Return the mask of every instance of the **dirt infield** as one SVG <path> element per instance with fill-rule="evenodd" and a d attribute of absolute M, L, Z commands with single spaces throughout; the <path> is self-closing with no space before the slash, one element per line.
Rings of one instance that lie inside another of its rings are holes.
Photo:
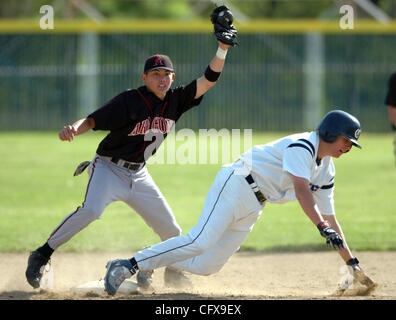
<path fill-rule="evenodd" d="M 50 292 L 34 290 L 27 284 L 24 274 L 29 253 L 0 253 L 0 300 L 87 300 L 116 299 L 120 300 L 153 299 L 160 300 L 221 299 L 266 300 L 302 299 L 306 300 L 325 299 L 362 299 L 369 300 L 396 299 L 396 252 L 357 252 L 356 254 L 365 270 L 380 286 L 375 293 L 368 295 L 357 295 L 338 297 L 334 295 L 339 281 L 345 275 L 342 261 L 334 251 L 326 252 L 292 253 L 274 253 L 244 252 L 234 255 L 219 273 L 207 277 L 190 275 L 195 287 L 189 289 L 170 289 L 165 287 L 163 281 L 163 268 L 156 270 L 154 279 L 155 287 L 155 293 L 142 293 L 134 295 L 126 295 L 118 294 L 112 298 L 104 294 L 82 293 L 78 294 L 70 291 L 72 287 L 91 281 L 103 279 L 105 272 L 105 264 L 109 259 L 130 257 L 130 253 L 89 253 L 81 254 L 56 252 L 52 259 L 52 265 L 54 269 L 54 289 Z"/>

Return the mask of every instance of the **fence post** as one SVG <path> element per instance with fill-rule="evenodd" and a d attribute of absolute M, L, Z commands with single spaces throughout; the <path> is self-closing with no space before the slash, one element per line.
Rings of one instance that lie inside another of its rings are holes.
<path fill-rule="evenodd" d="M 324 78 L 325 74 L 325 70 L 324 51 L 325 53 L 323 34 L 314 32 L 305 34 L 304 39 L 304 46 L 305 48 L 304 53 L 303 76 L 304 85 L 303 86 L 304 93 L 303 98 L 303 124 L 304 130 L 314 130 L 319 123 L 325 110 L 324 106 L 325 88 Z"/>
<path fill-rule="evenodd" d="M 99 83 L 99 60 L 99 35 L 96 33 L 82 33 L 79 37 L 77 63 L 76 69 L 78 78 L 78 101 L 77 99 L 78 107 L 77 116 L 80 118 L 86 117 L 90 113 L 99 107 L 98 105 Z"/>

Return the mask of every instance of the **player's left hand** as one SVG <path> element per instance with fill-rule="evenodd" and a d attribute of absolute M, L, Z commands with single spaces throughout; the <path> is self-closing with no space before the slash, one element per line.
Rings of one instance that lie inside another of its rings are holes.
<path fill-rule="evenodd" d="M 233 24 L 233 15 L 231 11 L 227 7 L 223 5 L 214 9 L 211 15 L 211 21 L 214 26 L 214 34 L 219 41 L 225 44 L 232 46 L 239 45 L 237 31 Z"/>

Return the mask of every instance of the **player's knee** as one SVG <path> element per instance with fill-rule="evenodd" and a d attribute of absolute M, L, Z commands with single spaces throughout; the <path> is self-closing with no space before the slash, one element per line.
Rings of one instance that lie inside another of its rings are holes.
<path fill-rule="evenodd" d="M 100 209 L 96 207 L 90 206 L 83 208 L 83 213 L 86 217 L 88 220 L 93 221 L 100 218 L 103 211 L 103 210 Z"/>
<path fill-rule="evenodd" d="M 208 276 L 216 273 L 219 272 L 222 267 L 222 265 L 217 265 L 201 263 L 196 269 L 196 274 L 204 276 Z"/>
<path fill-rule="evenodd" d="M 171 226 L 165 230 L 164 229 L 157 232 L 159 235 L 162 241 L 178 236 L 179 236 L 183 233 L 182 232 L 181 228 L 177 225 L 173 225 Z"/>
<path fill-rule="evenodd" d="M 193 241 L 193 244 L 195 249 L 197 253 L 201 254 L 210 249 L 212 245 L 212 241 L 211 243 L 210 239 L 206 239 L 203 237 L 199 237 Z"/>

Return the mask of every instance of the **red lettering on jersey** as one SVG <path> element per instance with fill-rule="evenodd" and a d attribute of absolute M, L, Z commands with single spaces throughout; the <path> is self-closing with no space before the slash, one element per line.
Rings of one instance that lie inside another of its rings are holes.
<path fill-rule="evenodd" d="M 164 134 L 167 132 L 167 126 L 166 122 L 167 123 L 165 119 L 161 117 L 160 119 L 159 128 L 160 132 Z"/>
<path fill-rule="evenodd" d="M 147 130 L 149 129 L 150 123 L 150 119 L 147 119 L 142 122 L 141 130 L 140 128 L 139 134 L 144 134 L 142 135 L 146 134 Z"/>
<path fill-rule="evenodd" d="M 153 132 L 157 132 L 159 131 L 163 134 L 168 133 L 172 128 L 175 122 L 174 120 L 160 117 L 155 117 L 152 122 L 150 118 L 136 124 L 134 129 L 127 136 L 145 135 L 149 129 L 153 130 Z"/>
<path fill-rule="evenodd" d="M 141 122 L 137 123 L 135 127 L 132 131 L 132 132 L 129 133 L 128 136 L 133 136 L 137 135 L 140 127 L 140 123 Z"/>
<path fill-rule="evenodd" d="M 158 131 L 160 126 L 159 124 L 162 118 L 158 117 L 155 117 L 151 125 L 151 129 L 154 130 Z"/>
<path fill-rule="evenodd" d="M 165 133 L 166 133 L 170 132 L 172 128 L 175 123 L 175 121 L 171 119 L 165 119 L 166 123 L 166 129 Z"/>

